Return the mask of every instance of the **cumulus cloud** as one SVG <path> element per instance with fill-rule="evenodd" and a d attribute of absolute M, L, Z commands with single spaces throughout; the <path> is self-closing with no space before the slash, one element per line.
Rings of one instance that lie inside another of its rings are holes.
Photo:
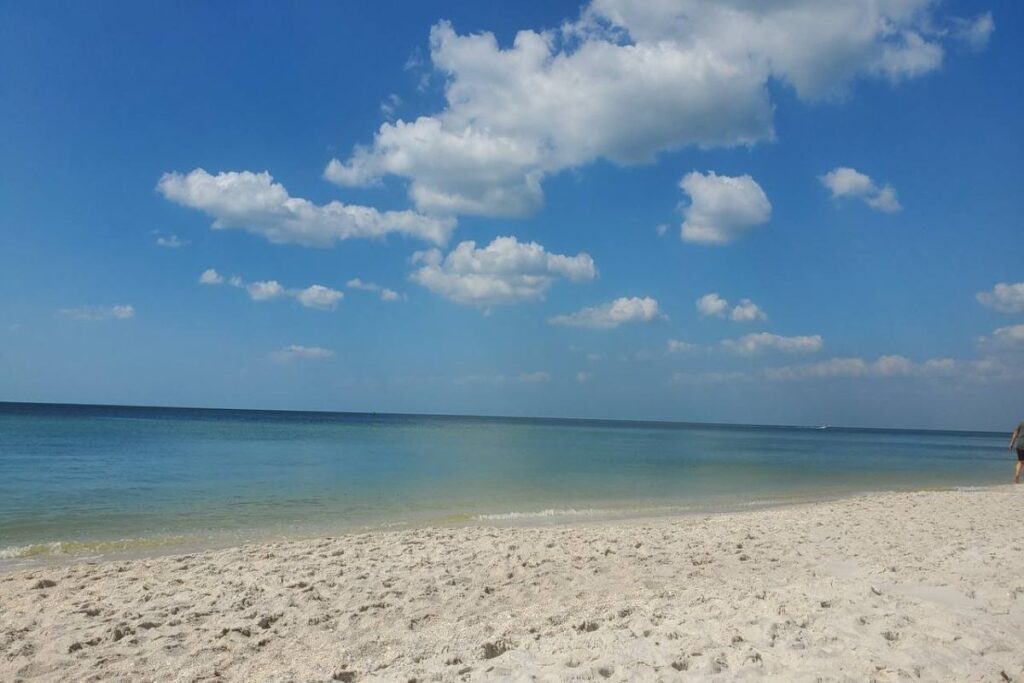
<path fill-rule="evenodd" d="M 729 301 L 723 298 L 718 293 L 712 292 L 702 296 L 696 300 L 696 308 L 701 316 L 710 317 L 724 317 L 728 313 L 729 318 L 735 322 L 742 322 L 763 321 L 768 317 L 761 308 L 751 300 L 746 298 L 740 300 L 740 302 L 729 311 Z"/>
<path fill-rule="evenodd" d="M 216 270 L 211 268 L 204 271 L 200 276 L 198 280 L 200 284 L 209 285 L 218 285 L 224 283 L 224 278 Z"/>
<path fill-rule="evenodd" d="M 991 341 L 998 346 L 1009 348 L 1024 348 L 1024 324 L 1019 324 L 1015 325 L 997 328 L 993 331 Z"/>
<path fill-rule="evenodd" d="M 542 181 L 550 175 L 603 158 L 622 164 L 649 162 L 661 152 L 693 145 L 705 148 L 750 145 L 774 138 L 770 81 L 790 85 L 801 100 L 812 101 L 840 96 L 858 78 L 881 78 L 894 83 L 933 71 L 941 65 L 952 20 L 940 15 L 933 0 L 792 0 L 782 3 L 742 0 L 719 3 L 696 0 L 595 0 L 584 8 L 579 19 L 555 31 L 520 30 L 510 45 L 502 46 L 492 33 L 459 34 L 449 22 L 437 23 L 430 32 L 430 62 L 444 81 L 446 106 L 431 116 L 384 122 L 368 145 L 357 146 L 347 159 L 330 161 L 325 177 L 342 185 L 370 185 L 391 174 L 407 180 L 409 196 L 420 211 L 447 214 L 524 215 L 543 203 Z"/>
<path fill-rule="evenodd" d="M 767 222 L 771 214 L 771 204 L 761 187 L 748 175 L 734 177 L 720 176 L 713 172 L 704 174 L 694 171 L 683 177 L 679 185 L 690 198 L 690 203 L 684 210 L 684 220 L 681 230 L 681 237 L 685 241 L 711 245 L 722 245 L 730 243 L 751 229 Z"/>
<path fill-rule="evenodd" d="M 390 234 L 400 234 L 439 244 L 446 243 L 456 223 L 451 219 L 425 216 L 411 211 L 379 211 L 371 207 L 348 205 L 335 201 L 320 206 L 302 198 L 291 197 L 282 184 L 275 182 L 268 172 L 222 172 L 214 176 L 199 167 L 186 175 L 178 173 L 164 173 L 157 186 L 158 191 L 170 201 L 202 211 L 214 218 L 213 229 L 242 229 L 262 236 L 276 244 L 292 243 L 312 247 L 330 247 L 339 241 L 356 238 L 382 238 Z"/>
<path fill-rule="evenodd" d="M 879 211 L 890 213 L 897 212 L 902 209 L 893 186 L 886 184 L 880 187 L 868 176 L 852 168 L 846 167 L 837 167 L 819 178 L 823 185 L 830 190 L 832 198 L 849 197 L 862 199 L 869 207 Z"/>
<path fill-rule="evenodd" d="M 74 308 L 67 308 L 58 310 L 58 315 L 65 318 L 82 321 L 119 320 L 125 320 L 133 318 L 135 314 L 135 308 L 131 305 L 120 304 L 109 306 L 85 306 Z"/>
<path fill-rule="evenodd" d="M 714 316 L 719 317 L 724 315 L 728 308 L 729 304 L 727 300 L 722 298 L 716 293 L 712 292 L 702 296 L 696 300 L 696 305 L 697 311 L 703 316 Z"/>
<path fill-rule="evenodd" d="M 728 339 L 721 342 L 722 347 L 726 350 L 745 356 L 753 355 L 768 350 L 790 353 L 810 353 L 819 351 L 823 346 L 823 341 L 821 335 L 797 336 L 788 337 L 765 332 L 746 335 L 737 339 Z"/>
<path fill-rule="evenodd" d="M 261 281 L 250 283 L 245 287 L 251 299 L 258 301 L 271 300 L 285 295 L 285 289 L 280 283 L 275 280 Z"/>
<path fill-rule="evenodd" d="M 648 297 L 641 298 L 637 297 L 628 298 L 623 297 L 598 306 L 584 308 L 577 312 L 555 316 L 549 319 L 550 324 L 598 329 L 608 329 L 617 327 L 623 324 L 636 322 L 647 323 L 665 319 L 665 316 L 660 313 L 658 303 L 655 299 Z"/>
<path fill-rule="evenodd" d="M 1024 312 L 1024 282 L 1011 284 L 1005 283 L 997 283 L 991 292 L 980 292 L 975 296 L 982 305 L 1004 313 L 1019 313 Z"/>
<path fill-rule="evenodd" d="M 245 289 L 251 299 L 255 301 L 265 301 L 283 298 L 292 298 L 298 301 L 303 307 L 324 310 L 334 310 L 343 298 L 345 293 L 332 288 L 317 284 L 304 288 L 294 289 L 285 287 L 279 282 L 275 280 L 258 281 L 247 283 L 240 277 L 236 275 L 227 280 L 213 268 L 203 271 L 199 279 L 200 283 L 206 285 L 216 285 L 227 284 L 236 288 Z"/>
<path fill-rule="evenodd" d="M 421 266 L 410 275 L 410 280 L 444 297 L 461 304 L 484 308 L 542 299 L 549 288 L 560 277 L 573 282 L 592 280 L 598 274 L 593 260 L 586 252 L 571 256 L 548 253 L 543 246 L 534 242 L 521 243 L 513 236 L 495 238 L 487 247 L 477 248 L 475 241 L 463 241 L 445 256 L 439 249 L 418 252 L 412 256 L 412 263 Z"/>
<path fill-rule="evenodd" d="M 357 277 L 349 280 L 345 285 L 349 288 L 378 293 L 379 297 L 382 301 L 392 302 L 407 299 L 406 295 L 371 282 L 366 282 Z"/>
<path fill-rule="evenodd" d="M 307 360 L 312 361 L 328 359 L 334 355 L 333 350 L 318 346 L 305 346 L 293 344 L 278 350 L 273 351 L 269 354 L 271 359 L 277 362 L 284 363 L 289 363 L 295 361 L 303 361 Z"/>
<path fill-rule="evenodd" d="M 343 292 L 327 287 L 320 285 L 313 285 L 295 293 L 295 296 L 302 305 L 309 308 L 314 308 L 324 310 L 332 310 L 336 308 L 338 303 L 344 296 Z"/>
<path fill-rule="evenodd" d="M 763 321 L 767 319 L 767 316 L 759 306 L 749 299 L 742 299 L 733 309 L 730 314 L 730 319 L 736 322 L 742 322 Z"/>
<path fill-rule="evenodd" d="M 165 248 L 174 249 L 182 248 L 192 243 L 188 240 L 184 240 L 173 234 L 167 237 L 163 236 L 157 236 L 156 243 L 157 246 Z"/>

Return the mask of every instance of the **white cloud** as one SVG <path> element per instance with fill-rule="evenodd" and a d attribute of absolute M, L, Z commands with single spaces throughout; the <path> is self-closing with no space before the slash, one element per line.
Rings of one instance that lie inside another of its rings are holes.
<path fill-rule="evenodd" d="M 997 345 L 1009 348 L 1024 347 L 1024 323 L 1011 326 L 1001 327 L 993 331 L 992 335 L 992 339 Z"/>
<path fill-rule="evenodd" d="M 269 354 L 271 359 L 283 363 L 287 363 L 299 360 L 324 360 L 333 356 L 334 352 L 327 348 L 316 346 L 305 346 L 293 344 L 278 350 L 273 351 Z"/>
<path fill-rule="evenodd" d="M 533 372 L 520 374 L 516 379 L 521 382 L 528 383 L 537 383 L 550 381 L 550 376 L 547 372 L 539 371 Z"/>
<path fill-rule="evenodd" d="M 411 260 L 421 266 L 410 275 L 411 280 L 444 297 L 461 304 L 484 308 L 541 299 L 557 278 L 563 277 L 573 282 L 592 280 L 598 274 L 593 260 L 587 253 L 568 256 L 550 253 L 536 242 L 522 243 L 512 236 L 495 238 L 487 247 L 477 248 L 475 241 L 463 241 L 444 257 L 439 249 L 417 252 Z"/>
<path fill-rule="evenodd" d="M 200 276 L 198 280 L 200 284 L 209 285 L 218 285 L 224 283 L 224 278 L 214 269 L 211 268 L 204 271 Z"/>
<path fill-rule="evenodd" d="M 729 311 L 729 301 L 723 298 L 718 293 L 712 292 L 702 296 L 696 300 L 696 308 L 701 316 L 712 317 L 723 317 L 728 313 L 731 320 L 735 322 L 749 322 L 766 320 L 767 316 L 761 308 L 751 300 L 746 298 L 740 300 L 740 302 Z"/>
<path fill-rule="evenodd" d="M 981 292 L 976 295 L 977 300 L 986 307 L 1005 313 L 1019 313 L 1024 312 L 1024 282 L 1011 284 L 1005 283 L 997 283 L 991 292 Z"/>
<path fill-rule="evenodd" d="M 584 371 L 576 372 L 576 381 L 580 383 L 585 383 L 591 381 L 593 378 L 593 373 Z"/>
<path fill-rule="evenodd" d="M 891 213 L 900 211 L 902 208 L 897 198 L 894 188 L 890 185 L 879 186 L 868 176 L 852 168 L 846 167 L 837 167 L 819 178 L 823 185 L 830 190 L 832 198 L 849 197 L 861 199 L 870 207 L 876 210 Z"/>
<path fill-rule="evenodd" d="M 276 183 L 268 172 L 223 172 L 214 176 L 200 168 L 187 174 L 165 173 L 160 180 L 156 189 L 168 200 L 205 212 L 214 218 L 213 229 L 239 228 L 262 236 L 276 244 L 292 243 L 314 247 L 329 247 L 338 241 L 356 238 L 380 238 L 396 233 L 440 244 L 446 243 L 455 225 L 453 220 L 426 216 L 410 211 L 393 211 L 381 212 L 371 207 L 347 205 L 334 201 L 320 206 L 302 198 L 291 197 L 282 184 Z"/>
<path fill-rule="evenodd" d="M 691 146 L 708 148 L 749 145 L 774 138 L 770 81 L 788 84 L 806 102 L 840 96 L 858 78 L 880 78 L 895 82 L 919 76 L 941 66 L 950 20 L 939 15 L 934 0 L 789 0 L 783 3 L 743 0 L 729 2 L 624 0 L 596 0 L 583 9 L 580 19 L 556 31 L 519 30 L 511 44 L 502 47 L 492 33 L 458 34 L 447 21 L 433 26 L 430 36 L 430 62 L 444 79 L 446 106 L 434 115 L 383 123 L 368 146 L 357 146 L 347 160 L 332 160 L 325 170 L 325 177 L 342 185 L 368 185 L 390 174 L 408 180 L 409 195 L 421 212 L 523 215 L 543 204 L 542 182 L 547 176 L 603 158 L 623 165 L 651 161 L 660 152 Z"/>
<path fill-rule="evenodd" d="M 730 320 L 737 322 L 742 322 L 763 321 L 767 319 L 766 315 L 760 307 L 749 299 L 743 299 L 735 306 L 730 314 Z"/>
<path fill-rule="evenodd" d="M 378 293 L 379 297 L 382 301 L 391 302 L 407 299 L 406 295 L 371 282 L 367 282 L 363 281 L 359 278 L 354 278 L 349 280 L 345 285 L 349 288 Z"/>
<path fill-rule="evenodd" d="M 327 287 L 320 285 L 313 285 L 294 294 L 302 305 L 308 308 L 314 308 L 322 310 L 332 310 L 336 308 L 338 303 L 344 296 L 343 292 Z"/>
<path fill-rule="evenodd" d="M 667 339 L 666 350 L 669 353 L 678 353 L 691 351 L 697 348 L 696 344 L 674 339 Z"/>
<path fill-rule="evenodd" d="M 728 339 L 721 342 L 723 349 L 745 356 L 756 354 L 766 350 L 771 350 L 789 353 L 810 353 L 819 351 L 823 346 L 823 341 L 821 335 L 799 336 L 788 337 L 765 332 L 746 335 L 737 339 Z"/>
<path fill-rule="evenodd" d="M 269 281 L 264 281 L 254 282 L 247 285 L 246 289 L 251 299 L 258 301 L 269 300 L 281 297 L 285 295 L 285 290 L 281 284 L 274 279 Z"/>
<path fill-rule="evenodd" d="M 224 277 L 214 269 L 210 268 L 203 272 L 199 279 L 200 284 L 215 285 L 227 284 L 233 287 L 245 289 L 251 299 L 255 301 L 265 301 L 283 298 L 295 298 L 303 307 L 324 310 L 334 310 L 343 298 L 345 293 L 332 288 L 317 284 L 301 289 L 286 288 L 279 282 L 275 280 L 260 281 L 247 283 L 239 276 L 235 275 L 226 281 Z"/>
<path fill-rule="evenodd" d="M 168 237 L 158 236 L 156 240 L 156 245 L 165 248 L 175 249 L 187 246 L 191 243 L 189 240 L 184 240 L 173 234 Z"/>
<path fill-rule="evenodd" d="M 744 372 L 738 371 L 725 372 L 721 371 L 706 371 L 697 373 L 687 372 L 681 372 L 675 373 L 672 377 L 672 382 L 675 384 L 705 385 L 710 384 L 721 384 L 750 379 L 750 375 Z"/>
<path fill-rule="evenodd" d="M 732 242 L 747 231 L 768 221 L 771 214 L 771 204 L 761 187 L 748 175 L 734 177 L 720 176 L 713 172 L 704 174 L 694 171 L 683 177 L 679 185 L 690 198 L 690 203 L 684 210 L 684 220 L 681 230 L 681 237 L 685 241 L 711 245 L 723 245 Z"/>
<path fill-rule="evenodd" d="M 719 317 L 724 315 L 729 305 L 728 301 L 719 296 L 717 293 L 712 292 L 702 296 L 696 300 L 696 307 L 698 312 L 703 316 L 714 316 Z"/>
<path fill-rule="evenodd" d="M 135 313 L 134 306 L 122 304 L 109 306 L 85 306 L 74 308 L 59 309 L 58 314 L 62 317 L 82 321 L 96 321 L 109 319 L 118 320 L 126 320 L 134 317 Z"/>
<path fill-rule="evenodd" d="M 584 308 L 574 313 L 555 316 L 549 319 L 550 324 L 591 328 L 596 329 L 607 329 L 614 328 L 626 323 L 638 322 L 649 323 L 666 318 L 660 313 L 658 303 L 655 299 L 648 297 L 641 298 L 637 297 L 628 298 L 622 297 L 602 305 Z"/>

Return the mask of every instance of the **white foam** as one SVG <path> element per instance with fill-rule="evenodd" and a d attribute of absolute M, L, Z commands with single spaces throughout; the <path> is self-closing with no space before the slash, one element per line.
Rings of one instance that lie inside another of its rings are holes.
<path fill-rule="evenodd" d="M 556 517 L 589 516 L 604 514 L 608 514 L 612 512 L 608 510 L 588 509 L 547 509 L 538 511 L 524 512 L 512 511 L 514 512 L 475 515 L 473 519 L 477 521 L 493 521 L 527 519 L 538 519 Z"/>

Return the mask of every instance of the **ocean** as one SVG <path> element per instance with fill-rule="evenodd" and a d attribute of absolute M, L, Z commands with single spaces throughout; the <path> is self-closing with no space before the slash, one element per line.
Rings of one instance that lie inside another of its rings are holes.
<path fill-rule="evenodd" d="M 588 420 L 299 412 L 0 403 L 0 562 L 1 566 L 224 546 L 253 541 L 335 534 L 355 530 L 438 524 L 537 524 L 743 509 L 841 497 L 862 492 L 980 486 L 1009 482 L 1013 471 L 1004 433 L 729 425 Z"/>

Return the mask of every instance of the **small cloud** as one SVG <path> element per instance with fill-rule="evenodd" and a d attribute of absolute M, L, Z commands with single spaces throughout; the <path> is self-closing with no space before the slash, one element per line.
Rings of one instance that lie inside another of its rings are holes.
<path fill-rule="evenodd" d="M 349 280 L 346 284 L 348 288 L 379 293 L 379 298 L 383 301 L 390 302 L 402 300 L 407 300 L 407 295 L 371 282 L 367 282 L 363 281 L 359 278 L 354 278 Z"/>
<path fill-rule="evenodd" d="M 1024 313 L 1024 282 L 1014 284 L 1002 283 L 996 284 L 991 292 L 979 292 L 976 296 L 977 300 L 984 306 L 1005 313 Z"/>
<path fill-rule="evenodd" d="M 696 308 L 701 316 L 707 316 L 720 317 L 724 315 L 730 303 L 721 297 L 716 293 L 712 292 L 698 298 L 696 302 Z"/>
<path fill-rule="evenodd" d="M 224 278 L 214 269 L 211 268 L 204 271 L 199 277 L 198 282 L 205 285 L 218 285 L 224 283 Z"/>
<path fill-rule="evenodd" d="M 837 167 L 818 178 L 831 193 L 833 199 L 844 197 L 859 198 L 869 207 L 876 210 L 889 213 L 899 212 L 902 208 L 891 185 L 878 186 L 869 176 L 849 167 Z"/>
<path fill-rule="evenodd" d="M 162 236 L 158 236 L 155 243 L 159 247 L 171 249 L 179 249 L 188 246 L 191 242 L 188 240 L 184 240 L 173 234 L 166 237 Z"/>
<path fill-rule="evenodd" d="M 135 309 L 130 305 L 114 305 L 112 306 L 84 306 L 76 308 L 72 308 L 62 309 L 58 311 L 58 315 L 65 318 L 82 321 L 95 321 L 111 319 L 116 320 L 125 320 L 133 318 L 135 314 Z"/>
<path fill-rule="evenodd" d="M 461 377 L 452 380 L 454 384 L 463 385 L 470 385 L 491 384 L 500 386 L 510 383 L 529 384 L 542 383 L 550 381 L 550 376 L 547 372 L 539 371 L 523 373 L 511 377 L 503 374 L 474 374 Z"/>
<path fill-rule="evenodd" d="M 380 104 L 380 110 L 385 119 L 389 121 L 393 120 L 396 112 L 402 103 L 402 99 L 397 93 L 392 93 Z"/>
<path fill-rule="evenodd" d="M 769 333 L 757 333 L 746 335 L 737 339 L 728 339 L 721 342 L 722 347 L 726 350 L 745 356 L 753 355 L 766 350 L 771 350 L 788 353 L 811 353 L 819 351 L 823 346 L 823 341 L 821 335 L 799 336 L 788 337 Z"/>
<path fill-rule="evenodd" d="M 622 297 L 598 306 L 584 308 L 574 313 L 555 316 L 549 319 L 550 324 L 598 329 L 608 329 L 615 328 L 623 324 L 637 322 L 648 323 L 666 319 L 659 311 L 658 301 L 650 297 Z"/>
<path fill-rule="evenodd" d="M 523 373 L 517 376 L 517 381 L 527 383 L 537 383 L 550 381 L 550 376 L 547 372 L 539 371 L 535 371 L 537 372 Z"/>
<path fill-rule="evenodd" d="M 312 361 L 328 359 L 334 355 L 333 351 L 324 347 L 314 346 L 305 346 L 293 344 L 278 350 L 273 351 L 269 354 L 271 359 L 277 362 L 284 363 L 289 363 L 295 361 L 303 361 L 307 360 Z"/>
<path fill-rule="evenodd" d="M 659 237 L 664 236 L 667 234 L 669 228 L 668 224 L 664 223 L 659 223 L 655 228 L 656 232 Z"/>
<path fill-rule="evenodd" d="M 314 308 L 322 310 L 333 310 L 337 307 L 337 303 L 345 296 L 343 292 L 320 285 L 313 285 L 305 289 L 299 291 L 294 295 L 302 305 L 308 308 Z"/>
<path fill-rule="evenodd" d="M 726 245 L 752 229 L 769 221 L 771 214 L 771 205 L 761 186 L 748 175 L 734 177 L 720 176 L 713 172 L 703 174 L 695 171 L 684 176 L 680 182 L 680 187 L 690 198 L 690 203 L 684 210 L 684 220 L 681 231 L 681 238 L 685 241 L 709 245 Z"/>
<path fill-rule="evenodd" d="M 251 299 L 259 301 L 274 299 L 283 296 L 285 291 L 281 284 L 275 280 L 254 282 L 247 285 L 246 289 Z"/>
<path fill-rule="evenodd" d="M 749 299 L 742 299 L 737 306 L 735 306 L 730 314 L 730 319 L 735 322 L 740 322 L 763 321 L 768 318 L 761 308 Z"/>
<path fill-rule="evenodd" d="M 591 381 L 593 378 L 593 373 L 584 371 L 576 372 L 576 381 L 579 383 L 585 383 Z"/>

